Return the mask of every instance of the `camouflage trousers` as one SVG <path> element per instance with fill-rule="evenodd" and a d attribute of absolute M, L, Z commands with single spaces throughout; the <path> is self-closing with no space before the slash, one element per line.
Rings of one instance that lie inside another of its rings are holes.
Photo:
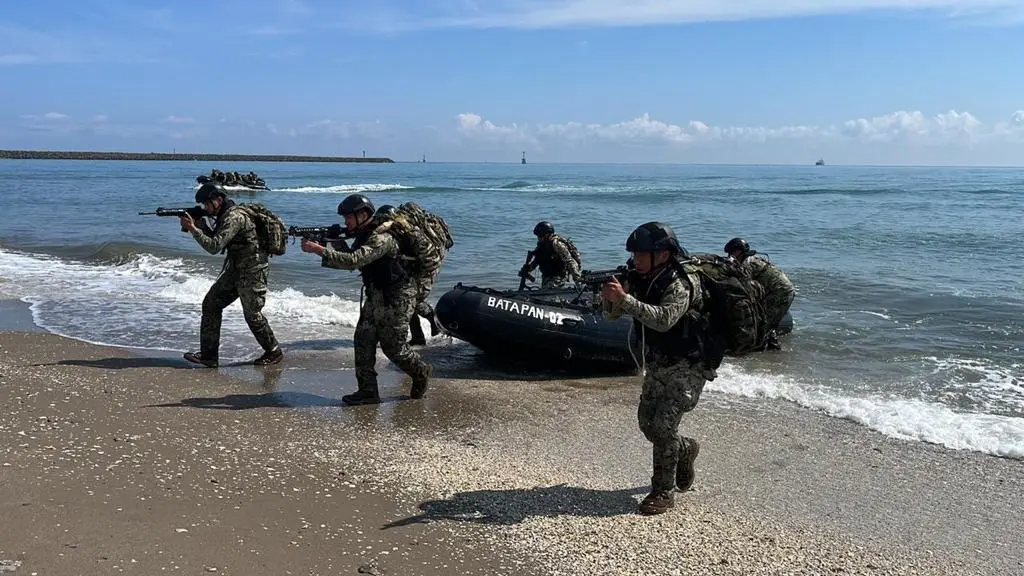
<path fill-rule="evenodd" d="M 426 376 L 429 368 L 417 352 L 411 349 L 406 340 L 409 327 L 409 322 L 414 313 L 418 287 L 413 283 L 406 283 L 394 291 L 390 298 L 378 289 L 367 287 L 366 295 L 354 333 L 355 365 L 356 376 L 359 390 L 377 391 L 376 351 L 379 344 L 386 357 L 412 378 Z"/>
<path fill-rule="evenodd" d="M 766 294 L 764 306 L 766 325 L 768 331 L 776 329 L 791 306 L 795 298 L 795 292 L 791 290 L 787 290 L 780 293 L 772 293 Z"/>
<path fill-rule="evenodd" d="M 271 351 L 280 346 L 262 310 L 265 304 L 268 287 L 269 264 L 247 267 L 240 267 L 229 261 L 221 274 L 208 291 L 202 304 L 202 312 L 200 332 L 200 352 L 205 357 L 218 358 L 223 310 L 237 299 L 240 300 L 244 318 L 256 340 L 265 351 Z"/>
<path fill-rule="evenodd" d="M 640 430 L 653 445 L 653 472 L 651 480 L 653 491 L 672 491 L 675 485 L 676 468 L 685 441 L 677 432 L 683 414 L 690 411 L 696 406 L 707 380 L 704 371 L 684 361 L 663 365 L 656 362 L 648 365 L 642 388 L 638 411 L 638 422 Z"/>
<path fill-rule="evenodd" d="M 415 314 L 427 318 L 431 318 L 434 314 L 433 309 L 426 300 L 440 271 L 440 266 L 438 268 L 416 279 L 417 293 L 415 308 Z"/>

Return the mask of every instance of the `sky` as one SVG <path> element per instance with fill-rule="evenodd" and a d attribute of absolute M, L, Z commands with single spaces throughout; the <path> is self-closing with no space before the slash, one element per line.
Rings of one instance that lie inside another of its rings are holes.
<path fill-rule="evenodd" d="M 0 149 L 22 149 L 350 155 L 386 156 L 396 160 L 518 162 L 524 151 L 531 162 L 811 163 L 822 157 L 828 164 L 1024 165 L 1024 3 L 1020 0 L 545 0 L 181 0 L 158 2 L 150 0 L 0 0 Z"/>

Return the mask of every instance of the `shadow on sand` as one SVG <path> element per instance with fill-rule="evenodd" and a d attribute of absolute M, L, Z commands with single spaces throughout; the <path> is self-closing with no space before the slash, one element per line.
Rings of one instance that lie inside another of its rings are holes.
<path fill-rule="evenodd" d="M 526 359 L 488 354 L 473 348 L 465 347 L 458 349 L 448 346 L 429 346 L 414 348 L 423 359 L 434 366 L 433 376 L 441 378 L 459 380 L 528 381 L 545 381 L 636 376 L 636 368 L 613 365 L 594 364 L 587 366 L 564 366 L 539 363 Z"/>
<path fill-rule="evenodd" d="M 186 407 L 208 409 L 231 410 L 241 410 L 265 408 L 299 408 L 322 407 L 357 408 L 361 406 L 350 406 L 343 403 L 340 398 L 330 398 L 314 394 L 302 392 L 271 392 L 259 394 L 233 394 L 217 397 L 200 397 L 186 398 L 176 402 L 158 404 L 142 405 L 147 408 L 158 407 Z M 409 396 L 398 395 L 394 396 L 382 396 L 379 404 L 368 406 L 378 406 L 384 404 L 408 400 Z"/>
<path fill-rule="evenodd" d="M 142 407 L 185 407 L 226 410 L 241 410 L 263 408 L 285 408 L 342 406 L 340 399 L 326 397 L 304 392 L 270 392 L 258 394 L 231 394 L 218 397 L 200 397 L 186 398 L 176 402 L 146 405 Z"/>
<path fill-rule="evenodd" d="M 111 358 L 72 360 L 63 360 L 52 363 L 36 364 L 32 366 L 77 366 L 117 370 L 139 368 L 167 368 L 190 369 L 198 366 L 181 359 L 162 357 L 109 357 Z"/>
<path fill-rule="evenodd" d="M 421 514 L 386 524 L 382 529 L 386 529 L 433 521 L 447 520 L 496 525 L 511 525 L 520 523 L 531 517 L 577 516 L 582 517 L 609 517 L 636 513 L 638 501 L 634 496 L 647 493 L 650 487 L 616 490 L 595 490 L 559 484 L 554 486 L 528 489 L 486 490 L 460 492 L 445 500 L 432 500 L 420 504 Z"/>

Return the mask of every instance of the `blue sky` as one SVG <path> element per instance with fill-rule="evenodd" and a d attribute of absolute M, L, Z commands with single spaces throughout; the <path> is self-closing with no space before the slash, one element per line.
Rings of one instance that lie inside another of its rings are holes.
<path fill-rule="evenodd" d="M 1021 164 L 1024 157 L 1024 8 L 1005 0 L 690 0 L 480 0 L 340 1 L 293 0 L 137 2 L 105 0 L 5 2 L 0 14 L 0 148 L 335 154 L 387 155 L 397 160 L 472 161 L 516 161 L 524 149 L 533 161 L 620 161 L 802 163 L 825 157 L 830 163 Z"/>

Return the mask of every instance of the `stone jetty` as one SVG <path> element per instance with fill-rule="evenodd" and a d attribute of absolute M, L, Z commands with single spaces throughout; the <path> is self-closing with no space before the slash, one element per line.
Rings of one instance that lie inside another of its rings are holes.
<path fill-rule="evenodd" d="M 100 152 L 90 151 L 50 151 L 28 150 L 0 150 L 0 159 L 98 160 L 189 161 L 248 162 L 316 162 L 343 163 L 395 163 L 392 159 L 385 157 L 351 157 L 288 155 L 273 155 L 173 153 Z"/>

